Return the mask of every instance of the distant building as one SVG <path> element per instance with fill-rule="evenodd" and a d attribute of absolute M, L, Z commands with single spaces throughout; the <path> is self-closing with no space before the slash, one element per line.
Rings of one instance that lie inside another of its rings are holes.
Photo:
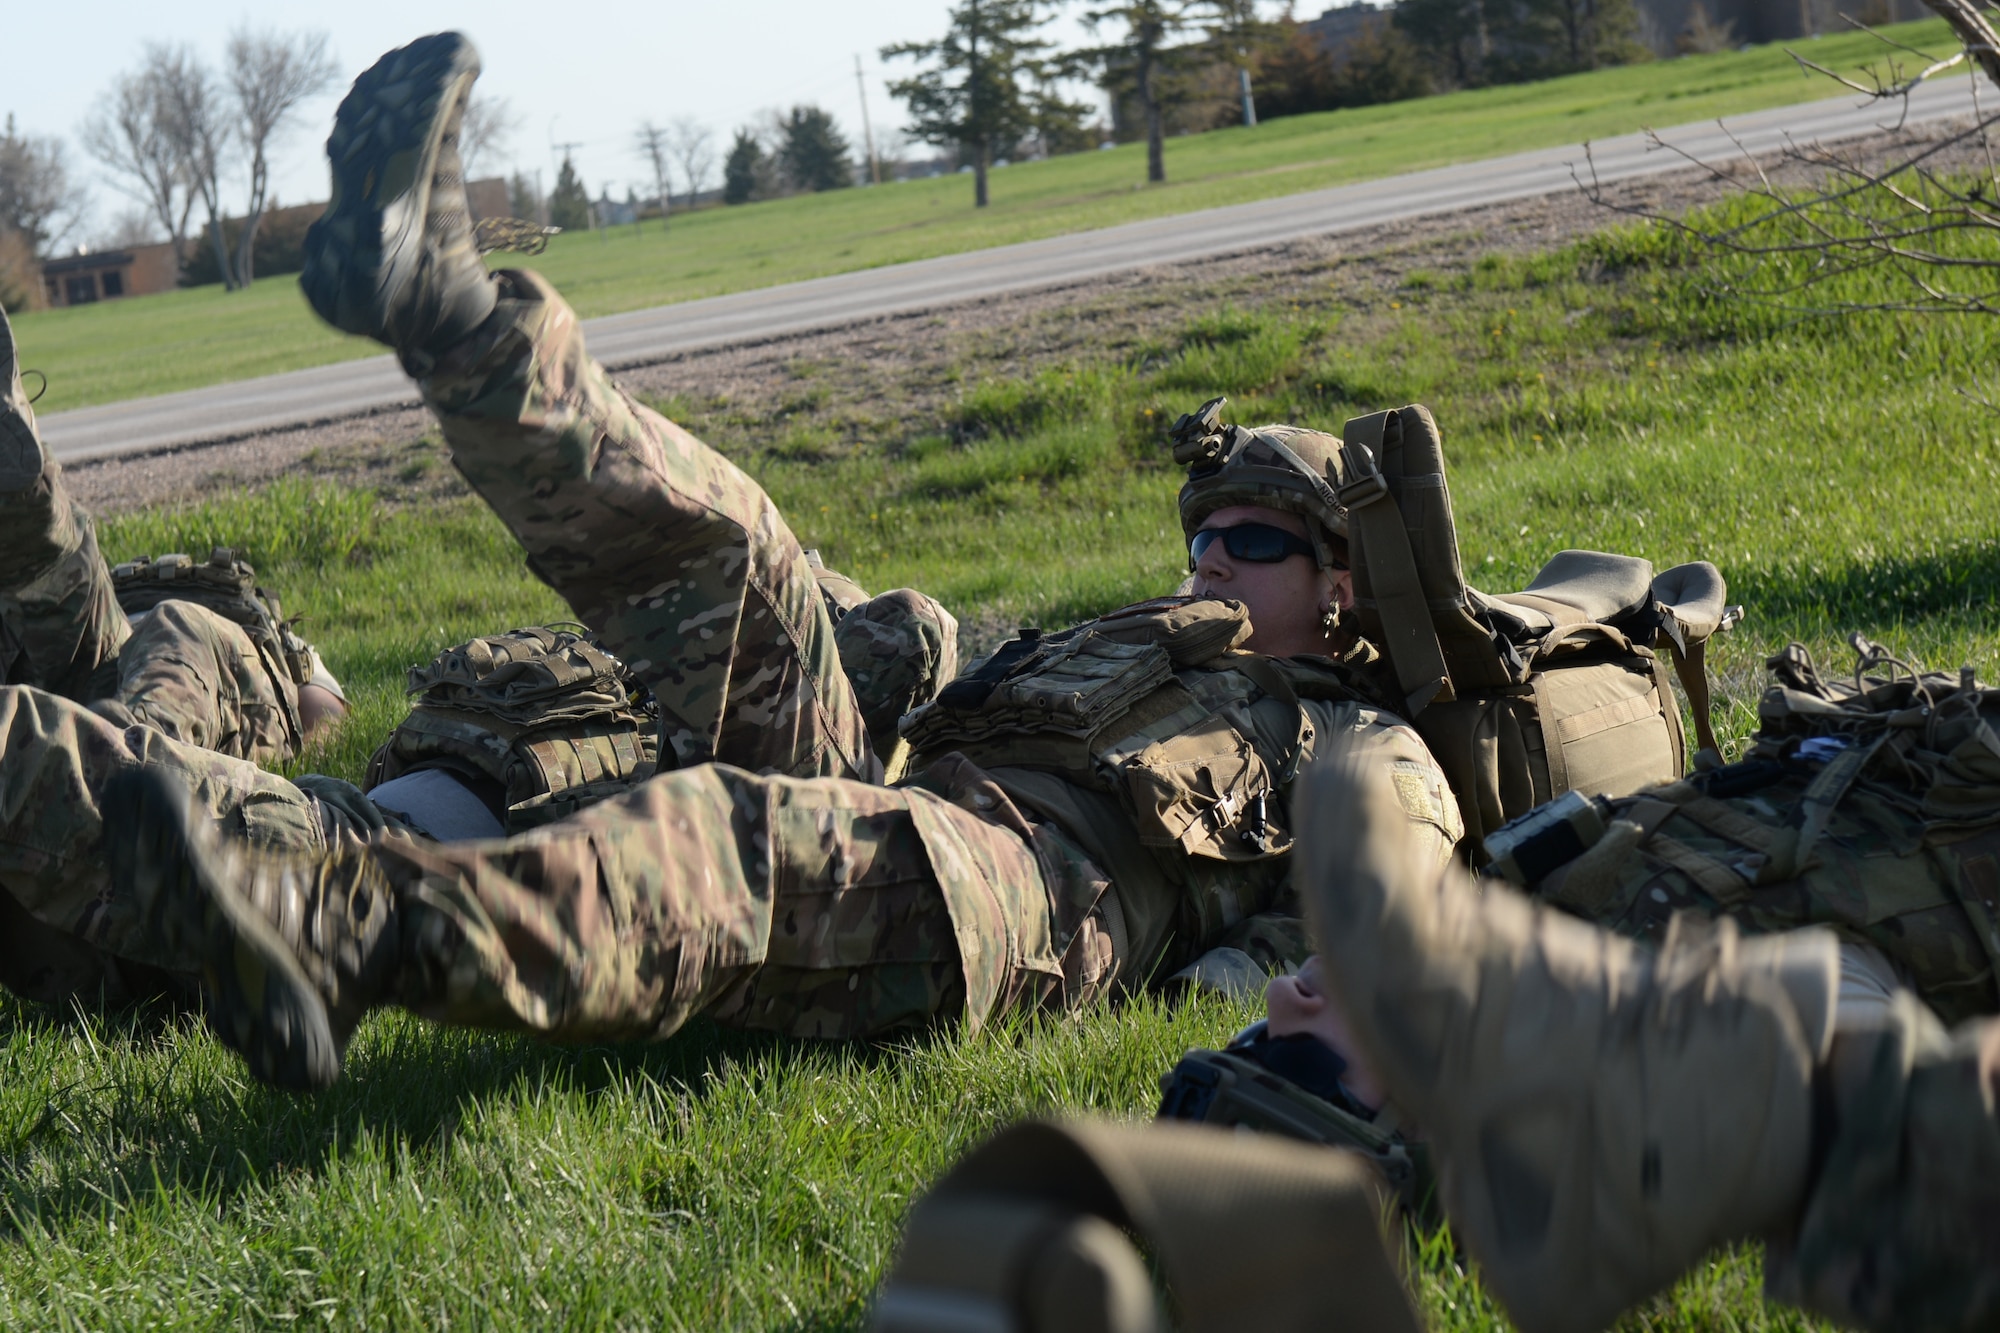
<path fill-rule="evenodd" d="M 619 201 L 612 199 L 607 186 L 602 192 L 601 197 L 591 204 L 596 227 L 605 227 L 630 225 L 638 219 L 638 208 L 635 201 Z"/>
<path fill-rule="evenodd" d="M 40 267 L 44 297 L 50 307 L 78 305 L 172 290 L 179 282 L 171 243 L 162 243 L 78 254 L 44 262 Z"/>
<path fill-rule="evenodd" d="M 44 261 L 38 266 L 44 298 L 50 307 L 69 306 L 169 291 L 180 285 L 184 275 L 176 268 L 171 243 L 160 243 L 76 254 Z M 297 246 L 307 228 L 325 211 L 324 202 L 268 209 L 259 221 L 257 273 L 297 272 Z M 510 212 L 507 182 L 496 177 L 470 182 L 466 187 L 472 218 L 506 217 Z M 195 283 L 220 281 L 212 251 L 212 240 L 205 229 L 188 238 L 190 281 Z M 225 221 L 224 234 L 232 244 L 239 224 L 233 219 Z"/>
<path fill-rule="evenodd" d="M 465 186 L 471 213 L 475 221 L 486 219 L 512 216 L 508 184 L 505 178 L 493 177 L 470 182 Z"/>

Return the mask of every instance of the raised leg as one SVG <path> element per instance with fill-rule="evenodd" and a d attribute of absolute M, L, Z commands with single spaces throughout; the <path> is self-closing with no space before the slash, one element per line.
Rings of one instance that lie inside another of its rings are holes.
<path fill-rule="evenodd" d="M 804 552 L 770 499 L 754 481 L 692 435 L 621 392 L 588 354 L 577 318 L 551 286 L 530 272 L 500 274 L 500 304 L 480 331 L 442 356 L 420 386 L 441 424 L 455 464 L 519 539 L 532 566 L 650 687 L 662 708 L 663 734 L 684 766 L 709 760 L 790 776 L 878 777 L 864 718 L 841 666 L 830 617 Z"/>

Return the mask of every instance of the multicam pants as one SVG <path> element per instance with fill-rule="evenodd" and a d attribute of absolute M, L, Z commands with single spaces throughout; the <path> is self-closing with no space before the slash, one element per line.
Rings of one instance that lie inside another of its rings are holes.
<path fill-rule="evenodd" d="M 1765 1268 L 1768 1294 L 1851 1326 L 1872 1329 L 1982 1329 L 2000 1325 L 2000 1019 L 1975 1020 L 1949 1032 L 1914 996 L 1904 991 L 1880 1031 L 1840 1033 L 1820 1081 L 1824 1144 L 1794 1232 L 1767 1242 Z"/>
<path fill-rule="evenodd" d="M 682 769 L 576 817 L 500 844 L 382 843 L 378 854 L 405 890 L 416 943 L 403 1001 L 443 1021 L 530 1030 L 565 1039 L 663 1036 L 700 1008 L 730 1022 L 801 1034 L 856 1035 L 963 1014 L 972 1024 L 1019 996 L 1080 995 L 1106 980 L 1107 951 L 1089 919 L 1105 883 L 1052 827 L 1028 823 L 999 789 L 968 765 L 926 775 L 925 788 L 884 788 L 870 733 L 888 741 L 895 715 L 932 694 L 955 667 L 955 623 L 928 599 L 906 592 L 866 601 L 854 585 L 819 572 L 757 484 L 690 434 L 624 395 L 588 356 L 574 313 L 534 274 L 507 273 L 496 315 L 421 384 L 460 470 L 521 540 L 530 564 L 652 689 Z"/>
<path fill-rule="evenodd" d="M 36 686 L 66 698 L 97 705 L 116 721 L 142 723 L 187 744 L 254 761 L 282 760 L 297 752 L 296 685 L 268 670 L 244 628 L 193 602 L 166 601 L 132 625 L 119 607 L 89 516 L 71 501 L 58 463 L 43 451 L 27 404 L 0 398 L 0 683 Z"/>
<path fill-rule="evenodd" d="M 115 1000 L 156 989 L 162 973 L 192 972 L 198 960 L 167 955 L 143 929 L 127 901 L 111 891 L 101 844 L 106 836 L 97 796 L 117 773 L 139 765 L 162 766 L 186 778 L 198 802 L 234 835 L 265 847 L 308 853 L 323 851 L 341 831 L 368 835 L 383 822 L 350 786 L 320 779 L 320 796 L 242 759 L 184 744 L 149 726 L 119 727 L 91 709 L 34 687 L 0 685 L 0 887 L 0 983 L 28 998 L 56 1001 L 104 990 Z"/>

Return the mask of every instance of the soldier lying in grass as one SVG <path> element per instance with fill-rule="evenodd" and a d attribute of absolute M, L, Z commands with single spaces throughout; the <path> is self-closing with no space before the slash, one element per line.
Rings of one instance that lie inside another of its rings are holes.
<path fill-rule="evenodd" d="M 330 139 L 335 201 L 312 233 L 302 285 L 323 318 L 392 345 L 441 422 L 455 464 L 520 539 L 533 569 L 560 592 L 657 701 L 667 773 L 584 812 L 505 841 L 315 838 L 280 853 L 212 830 L 219 804 L 164 763 L 113 801 L 121 904 L 150 904 L 141 935 L 202 966 L 214 1023 L 260 1077 L 297 1088 L 331 1082 L 351 1028 L 368 1008 L 393 1003 L 442 1020 L 579 1040 L 666 1037 L 692 1013 L 783 1032 L 838 1037 L 958 1018 L 974 1028 L 1007 1004 L 1074 1004 L 1185 972 L 1298 962 L 1305 950 L 1290 887 L 1285 789 L 1314 754 L 1351 753 L 1395 771 L 1413 833 L 1442 861 L 1459 835 L 1457 805 L 1417 736 L 1375 708 L 1354 672 L 1328 654 L 1343 583 L 1340 513 L 1326 501 L 1337 441 L 1284 427 L 1245 435 L 1229 462 L 1191 480 L 1181 502 L 1199 592 L 1230 599 L 1148 603 L 1073 633 L 1020 640 L 902 724 L 916 754 L 900 785 L 880 786 L 882 733 L 858 701 L 812 568 L 768 496 L 710 448 L 620 392 L 588 356 L 573 312 L 531 272 L 487 273 L 466 216 L 455 138 L 477 59 L 465 38 L 445 33 L 391 53 L 355 83 Z"/>
<path fill-rule="evenodd" d="M 0 757 L 0 805 L 8 829 L 0 861 L 0 984 L 31 998 L 54 1000 L 104 988 L 116 1000 L 160 983 L 68 934 L 102 879 L 84 895 L 71 894 L 55 912 L 53 929 L 25 915 L 16 899 L 39 904 L 44 896 L 34 885 L 65 874 L 76 847 L 63 798 L 41 780 L 52 768 L 73 772 L 86 765 L 81 751 L 127 749 L 142 756 L 150 744 L 170 743 L 177 753 L 225 755 L 247 776 L 256 764 L 294 758 L 308 737 L 346 712 L 341 686 L 229 551 L 219 551 L 205 564 L 139 561 L 112 571 L 100 555 L 91 519 L 70 497 L 60 466 L 43 448 L 22 382 L 11 326 L 0 311 Z"/>

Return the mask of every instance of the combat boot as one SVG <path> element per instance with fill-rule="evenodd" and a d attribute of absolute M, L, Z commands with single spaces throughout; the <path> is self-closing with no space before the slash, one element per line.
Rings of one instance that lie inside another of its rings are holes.
<path fill-rule="evenodd" d="M 471 41 L 457 32 L 430 35 L 390 52 L 359 77 L 339 106 L 327 149 L 332 175 L 332 195 L 326 211 L 306 233 L 301 287 L 316 313 L 339 329 L 376 339 L 394 348 L 411 374 L 427 374 L 437 355 L 475 330 L 495 306 L 495 287 L 478 252 L 458 148 L 461 119 L 481 65 Z"/>
<path fill-rule="evenodd" d="M 0 307 L 0 493 L 26 490 L 41 476 L 44 463 L 33 412 L 22 383 L 14 335 L 4 309 Z"/>
<path fill-rule="evenodd" d="M 370 846 L 348 839 L 324 855 L 285 854 L 226 840 L 167 769 L 148 767 L 122 774 L 106 785 L 102 805 L 106 828 L 122 830 L 106 843 L 114 888 L 131 894 L 146 926 L 173 954 L 198 959 L 209 1024 L 263 1082 L 302 1092 L 325 1088 L 338 1078 L 345 1045 L 365 1011 L 388 1000 L 397 974 L 403 933 L 397 895 Z"/>
<path fill-rule="evenodd" d="M 1705 1252 L 1724 1242 L 1768 1234 L 1794 1222 L 1805 1196 L 1813 1127 L 1813 1070 L 1830 1045 L 1839 971 L 1837 939 L 1821 929 L 1740 941 L 1732 925 L 1677 921 L 1657 952 L 1531 902 L 1494 880 L 1482 887 L 1454 862 L 1441 871 L 1406 834 L 1408 820 L 1384 775 L 1353 764 L 1316 770 L 1298 796 L 1302 879 L 1331 990 L 1380 1080 L 1430 1140 L 1446 1211 L 1494 1292 L 1526 1333 L 1601 1330 L 1631 1305 L 1669 1285 Z"/>

